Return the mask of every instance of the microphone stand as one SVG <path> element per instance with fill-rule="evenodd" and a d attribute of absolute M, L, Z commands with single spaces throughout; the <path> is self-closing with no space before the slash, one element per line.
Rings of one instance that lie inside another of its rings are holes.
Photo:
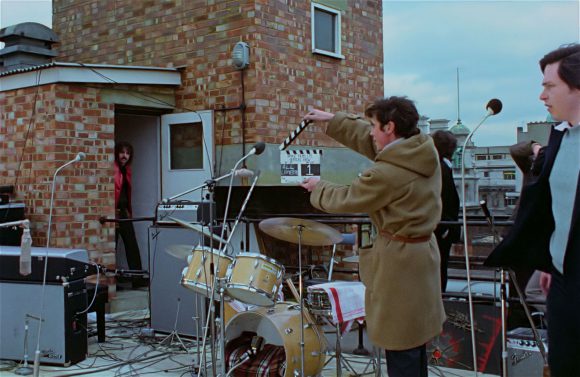
<path fill-rule="evenodd" d="M 192 189 L 169 198 L 168 200 L 172 200 L 180 196 L 184 195 L 197 189 L 207 187 L 209 193 L 210 209 L 210 233 L 213 234 L 213 209 L 211 206 L 214 202 L 213 197 L 215 185 L 220 180 L 230 177 L 229 187 L 224 216 L 218 249 L 221 250 L 223 237 L 224 237 L 228 211 L 235 172 L 240 163 L 244 161 L 252 155 L 262 153 L 264 148 L 263 144 L 259 150 L 258 143 L 248 153 L 238 160 L 230 172 L 216 179 L 209 180 L 196 188 Z M 218 273 L 215 269 L 213 251 L 213 237 L 210 237 L 210 250 L 212 250 L 210 254 L 210 279 L 213 283 L 211 287 L 210 304 L 209 314 L 208 318 L 212 340 L 216 340 L 215 321 L 215 312 L 214 297 Z M 215 356 L 215 345 L 213 341 L 210 344 L 212 360 L 212 371 L 214 376 L 216 375 Z M 225 375 L 225 360 L 223 360 L 221 368 L 222 375 Z M 205 331 L 202 349 L 205 349 L 206 333 Z M 198 373 L 198 377 L 201 375 L 201 368 Z M 201 357 L 205 360 L 205 352 Z M 217 268 L 219 271 L 219 263 Z M 254 185 L 257 180 L 256 178 Z"/>
<path fill-rule="evenodd" d="M 500 266 L 500 290 L 502 337 L 502 377 L 507 377 L 508 356 L 507 343 L 507 305 L 508 301 L 507 292 L 507 274 L 513 282 L 519 301 L 530 324 L 533 335 L 538 345 L 539 350 L 544 362 L 544 369 L 547 370 L 548 362 L 544 344 L 535 325 L 526 302 L 524 294 L 521 290 L 515 274 L 511 269 L 506 270 Z M 480 205 L 491 229 L 493 238 L 493 248 L 500 241 L 500 237 L 495 228 L 495 224 L 494 219 L 489 210 L 486 202 L 482 199 Z"/>
<path fill-rule="evenodd" d="M 220 352 L 220 356 L 222 361 L 220 372 L 222 376 L 226 375 L 225 344 L 225 320 L 224 316 L 225 312 L 225 290 L 223 286 L 219 286 L 220 310 L 219 322 L 220 330 L 220 336 L 223 344 L 221 345 Z M 231 243 L 231 239 L 244 211 L 255 186 L 259 178 L 259 171 L 255 177 L 243 203 L 239 213 L 236 219 L 228 237 L 225 243 L 218 253 L 219 257 L 226 254 L 227 247 Z M 215 297 L 215 291 L 219 283 L 217 277 L 219 273 L 219 262 L 217 268 L 211 279 L 212 280 L 210 298 Z M 216 323 L 215 318 L 215 311 L 213 305 L 209 309 L 208 321 L 211 321 L 211 325 L 210 329 L 214 328 L 213 324 Z M 204 338 L 202 344 L 202 349 L 205 349 L 206 335 L 204 332 Z M 224 216 L 224 224 L 222 229 L 224 229 L 227 218 Z M 212 333 L 212 339 L 215 339 L 215 334 Z"/>
<path fill-rule="evenodd" d="M 46 252 L 44 259 L 44 266 L 41 297 L 41 305 L 40 318 L 37 335 L 37 346 L 35 351 L 34 364 L 34 377 L 38 377 L 40 369 L 40 342 L 42 323 L 44 321 L 45 301 L 45 291 L 47 274 L 48 260 L 48 250 L 50 243 L 51 229 L 53 212 L 54 196 L 57 174 L 66 167 L 76 162 L 81 161 L 85 156 L 83 152 L 79 152 L 76 157 L 58 168 L 54 173 L 51 188 L 51 192 L 48 227 L 47 229 Z"/>
<path fill-rule="evenodd" d="M 475 335 L 474 318 L 473 301 L 471 287 L 470 268 L 468 244 L 467 233 L 466 197 L 465 194 L 465 150 L 468 143 L 473 135 L 478 129 L 490 116 L 494 115 L 494 111 L 488 110 L 487 114 L 473 130 L 469 133 L 464 142 L 461 151 L 461 181 L 462 203 L 463 236 L 464 240 L 464 251 L 466 270 L 468 297 L 468 303 L 470 319 L 470 324 L 472 347 L 472 353 L 475 376 L 478 377 L 477 363 L 476 340 Z"/>
<path fill-rule="evenodd" d="M 500 301 L 501 323 L 501 363 L 502 377 L 507 377 L 507 362 L 508 358 L 507 343 L 507 298 L 508 291 L 506 273 L 504 269 L 500 267 Z M 500 242 L 500 238 L 496 231 L 494 219 L 490 213 L 485 200 L 481 200 L 480 205 L 489 225 L 491 229 L 493 239 L 492 248 L 495 249 L 496 245 Z"/>

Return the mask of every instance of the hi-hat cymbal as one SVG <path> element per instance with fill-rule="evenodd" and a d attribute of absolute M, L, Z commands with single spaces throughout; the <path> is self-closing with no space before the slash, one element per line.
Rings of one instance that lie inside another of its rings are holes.
<path fill-rule="evenodd" d="M 169 217 L 169 218 L 182 226 L 203 234 L 207 237 L 211 237 L 216 241 L 222 243 L 222 245 L 226 244 L 226 240 L 223 239 L 219 236 L 215 234 L 212 234 L 207 227 L 203 227 L 200 225 L 187 222 L 174 217 Z"/>
<path fill-rule="evenodd" d="M 193 251 L 196 248 L 189 245 L 181 245 L 177 244 L 175 245 L 171 245 L 166 248 L 165 251 L 172 256 L 173 256 L 181 260 L 187 260 L 188 255 L 192 255 Z"/>
<path fill-rule="evenodd" d="M 301 229 L 301 235 L 300 240 L 303 245 L 318 246 L 337 244 L 342 241 L 343 238 L 340 232 L 329 226 L 312 220 L 284 217 L 272 218 L 264 220 L 259 223 L 259 228 L 268 235 L 281 240 L 297 244 L 299 243 L 299 229 Z"/>
<path fill-rule="evenodd" d="M 342 258 L 342 261 L 345 262 L 354 263 L 358 263 L 359 261 L 359 255 L 355 255 L 351 256 Z"/>

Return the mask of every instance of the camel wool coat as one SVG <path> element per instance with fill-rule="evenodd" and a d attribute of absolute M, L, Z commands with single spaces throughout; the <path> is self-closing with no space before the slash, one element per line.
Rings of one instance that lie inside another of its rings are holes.
<path fill-rule="evenodd" d="M 374 161 L 374 164 L 349 185 L 341 185 L 321 180 L 312 192 L 310 199 L 313 206 L 328 213 L 368 213 L 374 226 L 378 231 L 372 247 L 359 249 L 360 258 L 359 269 L 361 279 L 366 288 L 365 307 L 368 335 L 374 344 L 388 350 L 407 350 L 424 344 L 441 332 L 445 316 L 440 287 L 440 257 L 435 237 L 433 233 L 441 216 L 441 176 L 438 156 L 431 137 L 421 133 L 406 139 L 398 139 L 377 153 L 371 134 L 372 125 L 356 115 L 337 113 L 329 123 L 326 133 L 337 141 Z M 380 233 L 385 231 L 389 234 L 409 238 L 431 236 L 429 241 L 414 243 L 393 240 Z"/>

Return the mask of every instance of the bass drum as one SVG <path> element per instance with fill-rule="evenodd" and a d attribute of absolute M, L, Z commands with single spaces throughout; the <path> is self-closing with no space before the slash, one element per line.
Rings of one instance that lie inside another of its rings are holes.
<path fill-rule="evenodd" d="M 295 303 L 279 302 L 270 308 L 260 308 L 256 310 L 239 313 L 230 320 L 226 327 L 226 339 L 227 343 L 241 335 L 243 331 L 253 332 L 264 338 L 264 344 L 271 344 L 284 347 L 285 353 L 286 367 L 284 377 L 289 377 L 300 375 L 301 365 L 301 356 L 300 343 L 301 339 L 300 326 L 300 312 Z M 304 330 L 305 355 L 304 370 L 306 376 L 319 376 L 324 366 L 325 360 L 325 341 L 320 337 L 321 332 L 316 325 L 308 325 Z M 304 320 L 305 326 L 308 321 Z"/>

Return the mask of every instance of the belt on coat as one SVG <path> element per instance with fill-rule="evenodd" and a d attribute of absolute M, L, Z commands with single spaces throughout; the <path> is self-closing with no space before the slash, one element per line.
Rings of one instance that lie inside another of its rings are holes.
<path fill-rule="evenodd" d="M 431 235 L 426 236 L 414 237 L 412 237 L 414 238 L 397 235 L 392 234 L 382 229 L 379 233 L 384 237 L 391 240 L 407 243 L 420 243 L 429 241 L 431 239 Z"/>

